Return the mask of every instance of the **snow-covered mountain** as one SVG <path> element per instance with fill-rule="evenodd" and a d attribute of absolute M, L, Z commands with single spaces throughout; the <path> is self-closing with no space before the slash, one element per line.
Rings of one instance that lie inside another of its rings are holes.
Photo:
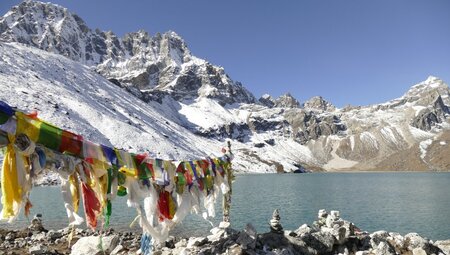
<path fill-rule="evenodd" d="M 58 5 L 33 1 L 26 1 L 13 8 L 0 19 L 0 99 L 23 110 L 38 110 L 42 119 L 78 133 L 93 141 L 135 151 L 148 151 L 159 158 L 188 159 L 205 156 L 217 152 L 227 139 L 231 139 L 235 156 L 235 169 L 244 172 L 270 172 L 291 171 L 304 168 L 314 170 L 443 170 L 450 169 L 449 147 L 450 139 L 450 102 L 448 85 L 434 76 L 414 86 L 402 97 L 382 104 L 338 109 L 321 97 L 314 97 L 302 104 L 288 93 L 276 99 L 266 94 L 258 100 L 239 83 L 232 80 L 224 70 L 192 55 L 181 37 L 172 32 L 151 36 L 144 31 L 128 34 L 119 39 L 114 33 L 90 29 L 81 18 Z"/>
<path fill-rule="evenodd" d="M 112 32 L 106 32 L 90 29 L 80 17 L 57 5 L 35 1 L 25 1 L 14 7 L 0 19 L 0 40 L 11 42 L 18 42 L 36 47 L 46 51 L 61 54 L 73 60 L 94 68 L 107 79 L 111 79 L 125 86 L 132 86 L 140 90 L 159 95 L 163 92 L 171 95 L 178 100 L 191 100 L 200 97 L 214 98 L 223 105 L 235 103 L 250 103 L 255 101 L 254 97 L 238 82 L 231 80 L 221 67 L 215 66 L 204 60 L 194 57 L 190 52 L 182 38 L 174 32 L 159 33 L 152 37 L 146 32 L 142 31 L 126 34 L 123 38 L 119 38 Z"/>

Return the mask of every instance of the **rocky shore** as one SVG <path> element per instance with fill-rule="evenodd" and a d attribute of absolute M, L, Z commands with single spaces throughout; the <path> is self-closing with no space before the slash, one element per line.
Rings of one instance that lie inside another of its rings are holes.
<path fill-rule="evenodd" d="M 338 211 L 333 211 L 329 213 L 324 210 L 319 211 L 317 220 L 310 225 L 301 225 L 297 230 L 284 230 L 281 224 L 279 212 L 275 210 L 273 217 L 269 221 L 268 233 L 258 233 L 252 225 L 248 223 L 244 230 L 239 231 L 232 228 L 226 223 L 222 222 L 219 227 L 213 228 L 209 236 L 184 238 L 171 237 L 166 242 L 152 245 L 152 254 L 166 255 L 191 254 L 278 254 L 282 255 L 307 254 L 315 255 L 337 254 L 374 255 L 395 254 L 422 255 L 426 254 L 450 255 L 450 240 L 438 241 L 432 241 L 413 232 L 403 236 L 393 232 L 379 231 L 372 233 L 361 231 L 351 222 L 341 219 Z M 140 248 L 142 235 L 130 232 L 117 232 L 112 229 L 102 232 L 94 232 L 90 230 L 74 229 L 67 228 L 55 231 L 45 229 L 38 214 L 27 229 L 19 230 L 8 230 L 0 229 L 0 255 L 5 254 L 142 254 Z"/>

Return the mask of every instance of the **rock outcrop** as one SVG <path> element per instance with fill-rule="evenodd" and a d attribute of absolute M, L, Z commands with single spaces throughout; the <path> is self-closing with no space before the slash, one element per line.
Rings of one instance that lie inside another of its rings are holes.
<path fill-rule="evenodd" d="M 337 109 L 336 108 L 332 103 L 328 102 L 320 96 L 315 96 L 306 101 L 303 105 L 303 108 L 310 110 L 324 112 L 326 111 L 331 112 Z"/>
<path fill-rule="evenodd" d="M 293 97 L 290 93 L 287 93 L 283 95 L 274 100 L 274 107 L 289 108 L 299 108 L 300 106 L 300 104 L 298 100 Z"/>

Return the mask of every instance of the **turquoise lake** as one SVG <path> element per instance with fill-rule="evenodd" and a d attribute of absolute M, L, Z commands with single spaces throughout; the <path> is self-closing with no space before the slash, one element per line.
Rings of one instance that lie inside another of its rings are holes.
<path fill-rule="evenodd" d="M 376 173 L 322 173 L 300 174 L 272 174 L 238 175 L 233 185 L 231 219 L 233 227 L 240 230 L 248 223 L 252 223 L 259 232 L 268 232 L 268 220 L 276 208 L 280 209 L 281 223 L 285 229 L 294 230 L 304 223 L 311 224 L 316 218 L 318 209 L 339 210 L 342 218 L 353 222 L 362 230 L 371 232 L 379 230 L 398 232 L 403 235 L 412 232 L 416 232 L 425 237 L 435 240 L 450 239 L 450 173 L 442 173 L 378 172 Z M 59 187 L 35 187 L 32 191 L 31 200 L 34 205 L 30 214 L 42 213 L 45 227 L 49 229 L 63 228 L 68 224 Z M 126 207 L 126 198 L 118 198 L 113 203 L 113 213 L 111 221 L 111 227 L 122 230 L 130 230 L 129 225 L 136 215 L 134 209 Z M 184 236 L 207 234 L 212 226 L 198 215 L 190 215 L 170 234 Z M 29 221 L 22 216 L 12 224 L 1 222 L 0 227 L 7 228 L 19 228 L 27 225 Z M 216 227 L 221 219 L 221 201 L 216 201 L 217 217 L 211 221 Z M 130 231 L 139 231 L 139 227 L 135 226 Z"/>

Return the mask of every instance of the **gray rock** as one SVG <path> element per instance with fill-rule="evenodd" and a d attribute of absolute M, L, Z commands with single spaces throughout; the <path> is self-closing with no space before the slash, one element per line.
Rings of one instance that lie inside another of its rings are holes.
<path fill-rule="evenodd" d="M 406 235 L 405 234 L 404 240 L 405 238 L 405 246 L 406 244 L 408 251 L 412 251 L 417 248 L 423 249 L 427 254 L 438 254 L 440 251 L 440 249 L 432 244 L 428 239 L 422 237 L 416 233 L 410 233 Z"/>
<path fill-rule="evenodd" d="M 340 218 L 340 212 L 335 210 L 333 210 L 330 212 L 330 216 L 332 216 L 335 220 L 336 218 L 336 220 Z"/>
<path fill-rule="evenodd" d="M 333 111 L 336 109 L 335 106 L 325 100 L 320 96 L 315 96 L 305 102 L 303 105 L 304 108 L 307 109 L 324 112 L 322 111 Z"/>
<path fill-rule="evenodd" d="M 29 248 L 29 253 L 32 254 L 43 254 L 47 252 L 47 248 L 44 246 L 40 244 L 36 244 L 38 245 L 35 245 Z"/>
<path fill-rule="evenodd" d="M 47 233 L 47 237 L 52 240 L 55 240 L 62 237 L 62 233 L 57 231 L 51 230 L 50 229 Z"/>
<path fill-rule="evenodd" d="M 311 234 L 306 234 L 300 237 L 299 240 L 303 241 L 307 247 L 315 251 L 314 254 L 328 254 L 332 252 L 333 248 L 334 245 L 336 241 L 334 236 L 331 233 L 327 232 L 318 231 Z"/>
<path fill-rule="evenodd" d="M 414 250 L 413 248 L 412 254 L 415 255 L 427 255 L 427 253 L 424 249 L 420 248 L 415 248 Z"/>
<path fill-rule="evenodd" d="M 408 244 L 407 249 L 411 251 L 415 249 L 416 248 L 422 248 L 426 246 L 426 245 L 430 242 L 419 235 L 420 234 L 414 233 L 408 233 L 410 234 L 405 235 L 405 242 Z"/>
<path fill-rule="evenodd" d="M 395 255 L 395 249 L 388 243 L 384 241 L 381 241 L 378 245 L 374 251 L 375 255 Z"/>
<path fill-rule="evenodd" d="M 119 236 L 115 235 L 110 236 L 102 237 L 101 241 L 102 245 L 102 250 L 99 246 L 100 242 L 100 236 L 93 236 L 83 237 L 78 240 L 72 247 L 71 255 L 94 254 L 102 254 L 104 250 L 105 252 L 109 253 L 115 249 L 119 242 Z"/>
<path fill-rule="evenodd" d="M 274 249 L 271 253 L 267 253 L 267 254 L 282 255 L 293 255 L 297 254 L 293 249 L 289 248 L 284 248 L 280 249 Z"/>
<path fill-rule="evenodd" d="M 118 244 L 110 254 L 111 255 L 115 255 L 120 254 L 118 253 L 122 251 L 124 247 L 123 246 L 119 244 L 119 246 Z"/>
<path fill-rule="evenodd" d="M 223 237 L 225 235 L 226 231 L 225 229 L 221 229 L 221 228 L 216 227 L 212 229 L 209 231 L 213 234 L 207 236 L 209 242 L 213 242 L 217 241 Z"/>
<path fill-rule="evenodd" d="M 440 249 L 441 249 L 444 254 L 446 254 L 450 255 L 450 238 L 449 240 L 445 240 L 437 241 L 433 244 L 436 246 Z"/>
<path fill-rule="evenodd" d="M 378 245 L 382 242 L 387 242 L 387 239 L 389 236 L 388 232 L 384 231 L 376 231 L 370 235 L 370 243 L 371 245 L 374 249 L 378 247 Z"/>
<path fill-rule="evenodd" d="M 34 241 L 42 241 L 46 240 L 47 236 L 46 233 L 42 232 L 41 233 L 35 234 L 31 236 L 31 240 Z"/>
<path fill-rule="evenodd" d="M 15 239 L 16 237 L 16 236 L 15 232 L 9 232 L 5 237 L 5 241 L 11 241 Z"/>
<path fill-rule="evenodd" d="M 294 231 L 297 235 L 297 236 L 301 236 L 307 234 L 309 234 L 313 232 L 312 228 L 307 225 L 308 224 L 303 224 L 303 225 L 298 228 L 298 229 Z"/>
<path fill-rule="evenodd" d="M 235 241 L 239 244 L 240 244 L 242 249 L 254 249 L 256 245 L 257 237 L 257 233 L 255 228 L 249 223 L 250 224 L 247 224 L 244 230 L 244 231 L 241 232 L 237 240 Z"/>
<path fill-rule="evenodd" d="M 223 221 L 219 223 L 219 228 L 224 229 L 225 229 L 229 228 L 231 224 L 230 222 L 225 222 Z"/>
<path fill-rule="evenodd" d="M 187 248 L 191 248 L 195 246 L 199 247 L 204 245 L 208 242 L 208 238 L 202 237 L 193 237 L 195 238 L 190 238 L 187 244 Z"/>
<path fill-rule="evenodd" d="M 186 239 L 181 239 L 180 241 L 175 244 L 176 249 L 177 248 L 182 247 L 186 247 L 188 242 L 187 241 Z"/>
<path fill-rule="evenodd" d="M 227 249 L 226 254 L 229 255 L 239 255 L 243 254 L 243 251 L 240 245 L 236 244 L 231 246 Z"/>

